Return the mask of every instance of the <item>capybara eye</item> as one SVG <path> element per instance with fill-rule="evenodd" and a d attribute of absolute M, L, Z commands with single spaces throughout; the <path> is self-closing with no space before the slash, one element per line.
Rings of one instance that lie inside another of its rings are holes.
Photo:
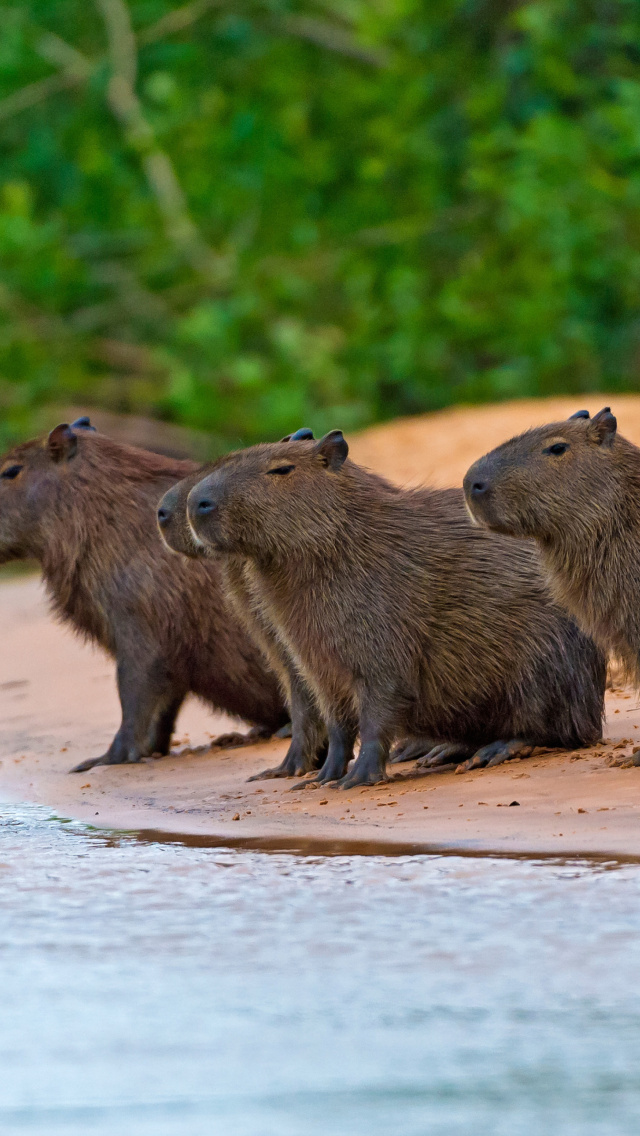
<path fill-rule="evenodd" d="M 13 465 L 8 467 L 1 472 L 0 476 L 1 478 L 10 480 L 16 478 L 23 468 L 23 466 L 18 464 Z"/>
<path fill-rule="evenodd" d="M 569 445 L 566 443 L 555 443 L 543 450 L 543 453 L 558 456 L 565 453 L 569 449 Z"/>
<path fill-rule="evenodd" d="M 292 471 L 296 467 L 292 464 L 286 464 L 274 468 L 267 471 L 268 474 L 286 475 Z"/>

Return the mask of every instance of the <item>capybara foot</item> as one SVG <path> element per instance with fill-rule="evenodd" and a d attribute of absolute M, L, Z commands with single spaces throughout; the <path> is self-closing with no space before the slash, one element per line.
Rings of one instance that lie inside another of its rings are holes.
<path fill-rule="evenodd" d="M 369 769 L 364 768 L 360 771 L 356 769 L 357 761 L 346 775 L 337 783 L 337 787 L 342 790 L 350 789 L 359 786 L 370 786 L 390 781 L 390 779 L 385 771 L 381 773 L 379 769 Z"/>
<path fill-rule="evenodd" d="M 280 739 L 288 739 L 292 737 L 292 724 L 293 723 L 289 722 L 274 732 L 273 736 Z"/>
<path fill-rule="evenodd" d="M 256 726 L 245 734 L 235 731 L 223 734 L 212 740 L 211 747 L 228 749 L 239 748 L 252 745 L 264 740 L 268 740 L 272 736 L 268 728 Z"/>
<path fill-rule="evenodd" d="M 260 780 L 282 778 L 302 775 L 305 770 L 292 770 L 285 759 L 279 766 L 268 768 L 247 778 L 247 782 L 251 782 Z"/>
<path fill-rule="evenodd" d="M 500 764 L 517 756 L 530 756 L 534 746 L 526 740 L 517 738 L 509 741 L 499 740 L 484 746 L 477 750 L 471 758 L 458 768 L 460 772 L 479 768 L 492 767 Z"/>
<path fill-rule="evenodd" d="M 106 764 L 106 755 L 103 755 L 98 758 L 88 759 L 80 763 L 76 766 L 72 768 L 69 772 L 74 773 L 84 772 L 93 768 L 101 764 Z"/>
<path fill-rule="evenodd" d="M 318 746 L 316 742 L 309 743 L 295 738 L 289 747 L 287 753 L 279 766 L 267 769 L 248 778 L 249 781 L 287 777 L 300 777 L 316 769 L 325 763 L 326 753 L 326 745 L 322 744 Z"/>
<path fill-rule="evenodd" d="M 452 743 L 441 743 L 435 746 L 420 759 L 417 763 L 417 768 L 432 768 L 459 762 L 473 754 L 473 747 L 467 744 L 451 742 Z"/>
<path fill-rule="evenodd" d="M 406 762 L 420 758 L 432 751 L 437 744 L 435 739 L 427 737 L 416 737 L 414 738 L 404 739 L 395 746 L 389 759 L 391 764 Z"/>
<path fill-rule="evenodd" d="M 372 785 L 389 780 L 385 770 L 387 754 L 383 746 L 376 741 L 362 746 L 357 759 L 338 783 L 338 789 L 349 789 L 361 785 Z"/>
<path fill-rule="evenodd" d="M 314 776 L 292 787 L 292 792 L 310 787 L 314 788 L 320 785 L 326 785 L 338 781 L 345 773 L 348 755 L 342 746 L 335 746 L 333 753 L 330 749 L 324 762 L 321 767 Z"/>
<path fill-rule="evenodd" d="M 132 759 L 124 757 L 119 757 L 106 753 L 96 758 L 88 759 L 80 763 L 69 771 L 70 773 L 84 772 L 97 766 L 102 765 L 131 764 L 139 761 L 140 757 Z"/>
<path fill-rule="evenodd" d="M 309 763 L 304 760 L 291 760 L 287 754 L 279 766 L 266 769 L 249 777 L 246 781 L 250 782 L 258 780 L 302 776 L 310 772 Z"/>

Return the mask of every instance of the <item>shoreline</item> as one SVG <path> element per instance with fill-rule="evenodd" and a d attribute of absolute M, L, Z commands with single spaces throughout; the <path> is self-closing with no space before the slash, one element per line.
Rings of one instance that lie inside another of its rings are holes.
<path fill-rule="evenodd" d="M 4 584 L 0 589 L 0 629 L 5 647 L 0 660 L 0 798 L 8 804 L 42 804 L 66 818 L 148 839 L 183 840 L 314 854 L 405 854 L 419 853 L 544 857 L 640 858 L 640 768 L 609 764 L 626 760 L 640 737 L 640 708 L 634 695 L 624 689 L 607 692 L 606 743 L 573 753 L 540 751 L 486 771 L 414 773 L 414 765 L 391 766 L 389 783 L 346 791 L 322 787 L 292 792 L 289 780 L 246 781 L 249 776 L 280 761 L 289 742 L 273 739 L 239 749 L 210 748 L 211 738 L 235 725 L 191 700 L 181 713 L 175 748 L 169 756 L 126 766 L 99 766 L 82 775 L 67 772 L 79 760 L 106 747 L 119 721 L 112 662 L 51 620 L 39 580 L 33 577 Z"/>

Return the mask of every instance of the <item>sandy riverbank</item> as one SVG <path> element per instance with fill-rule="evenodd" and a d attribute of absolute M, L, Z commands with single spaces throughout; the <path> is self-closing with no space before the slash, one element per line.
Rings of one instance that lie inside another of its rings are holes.
<path fill-rule="evenodd" d="M 183 711 L 171 756 L 126 767 L 99 767 L 86 774 L 69 776 L 67 770 L 81 759 L 104 751 L 118 724 L 118 704 L 113 679 L 113 664 L 50 619 L 38 579 L 32 576 L 0 585 L 0 799 L 44 804 L 67 816 L 114 828 L 154 830 L 312 850 L 385 846 L 459 848 L 507 853 L 598 854 L 640 857 L 640 768 L 615 766 L 640 742 L 640 709 L 636 696 L 620 690 L 607 696 L 606 744 L 574 755 L 540 754 L 490 770 L 456 775 L 452 772 L 415 777 L 410 766 L 392 767 L 399 778 L 384 786 L 345 792 L 324 789 L 291 794 L 289 782 L 246 783 L 249 775 L 280 760 L 287 743 L 274 741 L 239 750 L 190 752 L 233 724 L 191 701 Z M 402 483 L 457 484 L 471 461 L 501 440 L 530 425 L 564 416 L 585 404 L 593 412 L 609 401 L 605 395 L 457 410 L 377 427 L 352 440 L 352 456 Z M 622 432 L 640 444 L 640 397 L 611 398 Z"/>

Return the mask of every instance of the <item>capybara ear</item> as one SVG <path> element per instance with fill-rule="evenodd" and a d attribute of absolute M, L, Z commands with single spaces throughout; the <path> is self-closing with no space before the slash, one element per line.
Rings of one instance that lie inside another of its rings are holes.
<path fill-rule="evenodd" d="M 605 407 L 593 417 L 588 428 L 588 436 L 590 440 L 599 445 L 610 447 L 613 443 L 615 437 L 617 426 L 617 421 L 611 412 L 610 407 Z"/>
<path fill-rule="evenodd" d="M 314 438 L 313 431 L 308 428 L 301 428 L 293 433 L 282 438 L 280 442 L 285 442 L 299 440 L 313 440 Z"/>
<path fill-rule="evenodd" d="M 340 430 L 333 430 L 328 433 L 316 444 L 315 451 L 322 460 L 323 463 L 326 467 L 335 472 L 342 466 L 348 454 L 348 445 Z"/>
<path fill-rule="evenodd" d="M 71 459 L 74 455 L 77 449 L 78 444 L 77 439 L 68 423 L 62 423 L 52 430 L 48 437 L 47 444 L 51 458 L 54 462 L 59 462 Z"/>
<path fill-rule="evenodd" d="M 81 429 L 86 431 L 97 432 L 95 427 L 92 425 L 88 416 L 81 416 L 72 423 L 71 424 L 71 429 Z"/>
<path fill-rule="evenodd" d="M 590 413 L 586 410 L 580 410 L 569 416 L 568 420 L 579 419 L 590 419 Z"/>

